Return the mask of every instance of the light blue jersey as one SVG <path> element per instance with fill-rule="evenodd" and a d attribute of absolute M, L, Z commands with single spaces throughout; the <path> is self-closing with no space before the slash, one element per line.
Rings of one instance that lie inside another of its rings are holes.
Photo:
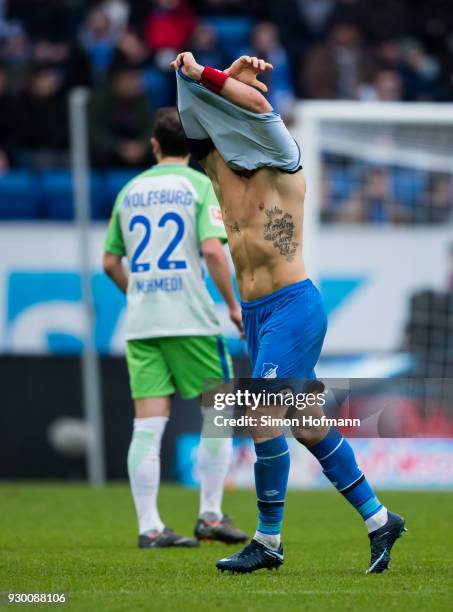
<path fill-rule="evenodd" d="M 177 74 L 178 108 L 184 130 L 196 158 L 201 159 L 208 153 L 210 148 L 216 148 L 227 164 L 235 170 L 253 170 L 263 167 L 273 167 L 289 173 L 297 172 L 301 167 L 301 156 L 299 147 L 288 131 L 279 114 L 274 111 L 260 114 L 243 109 L 208 89 L 201 84 L 188 78 L 179 70 Z"/>

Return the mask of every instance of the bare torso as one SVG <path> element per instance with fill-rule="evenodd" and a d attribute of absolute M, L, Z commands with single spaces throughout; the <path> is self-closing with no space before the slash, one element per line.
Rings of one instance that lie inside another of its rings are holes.
<path fill-rule="evenodd" d="M 221 206 L 241 298 L 248 301 L 262 297 L 289 285 L 305 279 L 306 275 L 302 254 L 302 236 L 305 187 L 305 179 L 302 171 L 292 174 L 287 174 L 275 169 L 263 168 L 251 173 L 238 173 L 229 168 L 217 151 L 213 151 L 204 161 L 203 165 L 212 182 Z"/>

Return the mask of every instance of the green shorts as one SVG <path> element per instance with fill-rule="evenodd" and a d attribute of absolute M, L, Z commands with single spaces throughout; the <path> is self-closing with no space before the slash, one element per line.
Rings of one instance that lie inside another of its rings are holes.
<path fill-rule="evenodd" d="M 189 336 L 169 337 L 134 340 L 128 340 L 127 345 L 126 356 L 129 374 L 132 397 L 138 399 L 171 395 L 178 390 L 184 399 L 191 399 L 200 395 L 206 388 L 205 382 L 209 379 L 217 379 L 228 380 L 233 377 L 232 361 L 223 336 Z"/>

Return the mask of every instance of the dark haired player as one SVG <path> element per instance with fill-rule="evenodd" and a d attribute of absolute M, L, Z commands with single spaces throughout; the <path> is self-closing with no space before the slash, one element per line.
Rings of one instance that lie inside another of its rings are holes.
<path fill-rule="evenodd" d="M 178 108 L 191 151 L 201 162 L 212 182 L 220 203 L 241 296 L 243 321 L 254 378 L 295 379 L 315 379 L 314 369 L 320 354 L 327 326 L 326 316 L 319 292 L 307 277 L 302 256 L 302 234 L 305 181 L 301 168 L 299 148 L 286 129 L 281 119 L 258 89 L 265 92 L 267 87 L 256 78 L 258 74 L 273 68 L 261 59 L 242 56 L 224 72 L 199 65 L 191 53 L 181 53 L 172 64 L 177 73 Z M 352 447 L 335 428 L 311 428 L 299 426 L 293 430 L 294 436 L 318 459 L 326 476 L 360 514 L 368 529 L 371 545 L 371 561 L 366 573 L 380 573 L 388 567 L 391 547 L 404 530 L 404 519 L 386 510 L 376 496 L 356 462 Z M 259 513 L 258 527 L 252 542 L 241 551 L 217 562 L 218 569 L 236 572 L 251 572 L 261 568 L 274 568 L 284 563 L 280 534 L 290 461 L 287 442 L 280 430 L 251 429 L 256 451 L 255 479 Z M 273 416 L 284 416 L 283 407 L 272 407 Z"/>
<path fill-rule="evenodd" d="M 209 272 L 228 307 L 231 318 L 242 334 L 241 313 L 235 297 L 228 262 L 221 244 L 226 237 L 217 200 L 207 176 L 188 167 L 189 153 L 176 108 L 163 108 L 157 114 L 152 145 L 158 163 L 129 182 L 117 197 L 105 243 L 104 270 L 127 296 L 126 336 L 127 342 L 126 356 L 135 411 L 134 430 L 128 456 L 128 471 L 139 524 L 139 548 L 198 546 L 198 540 L 217 540 L 229 543 L 245 542 L 248 536 L 234 527 L 221 508 L 224 481 L 228 470 L 232 449 L 232 439 L 201 438 L 198 460 L 200 483 L 200 513 L 195 529 L 195 539 L 178 535 L 162 522 L 156 505 L 160 478 L 160 449 L 162 436 L 170 414 L 170 399 L 177 389 L 183 398 L 196 398 L 202 393 L 206 379 L 229 379 L 232 375 L 231 361 L 212 302 L 202 278 L 200 251 L 204 256 Z M 128 258 L 129 272 L 122 265 L 123 256 Z"/>

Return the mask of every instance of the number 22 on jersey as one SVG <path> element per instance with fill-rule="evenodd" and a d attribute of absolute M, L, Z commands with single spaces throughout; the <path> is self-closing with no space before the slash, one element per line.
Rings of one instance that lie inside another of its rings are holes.
<path fill-rule="evenodd" d="M 183 220 L 181 216 L 175 212 L 166 212 L 159 220 L 157 224 L 157 232 L 159 228 L 163 228 L 170 222 L 176 225 L 176 231 L 166 247 L 157 260 L 157 268 L 161 270 L 181 270 L 187 268 L 187 262 L 184 260 L 171 259 L 172 254 L 183 238 L 185 229 Z M 152 265 L 150 261 L 144 261 L 140 259 L 152 239 L 153 228 L 150 220 L 145 215 L 135 215 L 130 220 L 128 228 L 130 232 L 135 232 L 140 226 L 144 231 L 142 237 L 135 249 L 131 258 L 131 273 L 145 272 L 149 271 Z"/>

